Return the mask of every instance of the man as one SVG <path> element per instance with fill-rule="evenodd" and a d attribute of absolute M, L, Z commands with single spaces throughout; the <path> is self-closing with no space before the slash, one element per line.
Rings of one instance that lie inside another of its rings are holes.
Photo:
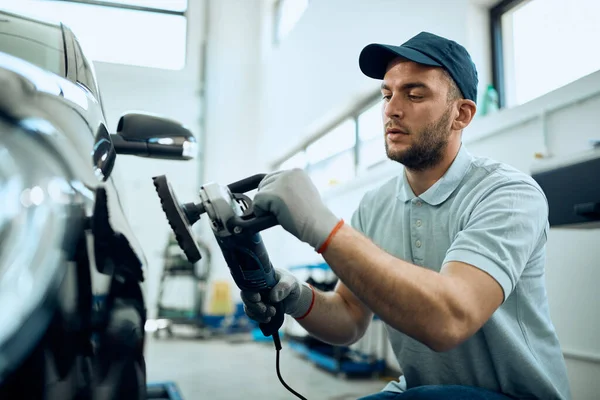
<path fill-rule="evenodd" d="M 564 360 L 549 314 L 544 273 L 548 207 L 544 194 L 531 177 L 504 164 L 471 155 L 461 142 L 462 130 L 468 126 L 476 112 L 477 72 L 468 52 L 456 42 L 423 31 L 400 46 L 372 44 L 364 48 L 359 58 L 360 69 L 369 77 L 381 79 L 387 157 L 404 165 L 403 173 L 365 195 L 348 226 L 326 207 L 308 176 L 301 170 L 279 171 L 265 177 L 255 197 L 256 213 L 274 213 L 282 227 L 320 252 L 340 280 L 334 292 L 319 292 L 284 271 L 277 271 L 279 280 L 266 303 L 283 302 L 285 312 L 298 320 L 308 332 L 326 342 L 345 346 L 361 338 L 375 313 L 386 323 L 391 344 L 404 373 L 399 382 L 390 382 L 383 391 L 365 399 L 498 399 L 517 398 L 562 399 L 571 398 Z M 265 323 L 275 312 L 255 293 L 241 293 L 248 316 Z"/>

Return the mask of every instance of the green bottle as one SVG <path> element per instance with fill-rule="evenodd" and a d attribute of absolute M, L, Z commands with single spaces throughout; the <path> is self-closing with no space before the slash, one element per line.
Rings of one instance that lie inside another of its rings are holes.
<path fill-rule="evenodd" d="M 483 104 L 482 115 L 486 115 L 496 113 L 499 109 L 499 98 L 498 94 L 493 85 L 489 84 L 486 89 Z"/>

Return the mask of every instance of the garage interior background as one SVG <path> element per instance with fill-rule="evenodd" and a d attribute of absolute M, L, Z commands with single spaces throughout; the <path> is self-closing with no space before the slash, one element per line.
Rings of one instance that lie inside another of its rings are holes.
<path fill-rule="evenodd" d="M 134 109 L 158 113 L 181 121 L 197 134 L 200 152 L 196 162 L 172 162 L 123 157 L 117 160 L 116 171 L 126 188 L 122 200 L 148 258 L 146 289 L 151 319 L 163 262 L 162 255 L 170 230 L 158 203 L 150 177 L 166 173 L 180 199 L 193 200 L 202 181 L 228 183 L 252 174 L 290 166 L 306 166 L 317 181 L 324 197 L 335 212 L 348 220 L 363 193 L 399 171 L 398 167 L 372 156 L 384 156 L 383 145 L 376 144 L 376 153 L 364 150 L 356 166 L 353 149 L 336 138 L 356 139 L 367 146 L 381 130 L 377 104 L 379 83 L 363 76 L 358 67 L 358 55 L 363 46 L 372 42 L 400 43 L 424 29 L 453 39 L 467 46 L 479 70 L 481 97 L 494 81 L 490 9 L 502 2 L 494 0 L 358 0 L 350 2 L 342 0 L 236 0 L 129 1 L 125 3 L 179 8 L 183 15 L 158 13 L 154 22 L 134 16 L 142 11 L 111 9 L 105 18 L 115 18 L 108 24 L 99 17 L 82 24 L 66 20 L 94 60 L 110 127 L 114 129 L 121 113 Z M 504 27 L 514 25 L 515 41 L 506 29 L 502 37 L 505 49 L 520 50 L 519 57 L 527 56 L 528 45 L 530 59 L 504 56 L 505 90 L 500 94 L 507 107 L 477 118 L 464 132 L 464 141 L 472 152 L 504 161 L 526 172 L 543 157 L 550 159 L 589 150 L 591 140 L 600 138 L 600 55 L 591 41 L 600 36 L 600 28 L 591 21 L 599 10 L 595 0 L 530 0 L 533 15 L 551 30 L 519 31 L 516 17 L 504 16 Z M 600 295 L 596 286 L 600 279 L 600 230 L 551 230 L 548 245 L 547 280 L 551 311 L 565 354 L 574 398 L 592 398 L 600 392 Z M 277 227 L 263 234 L 274 265 L 284 267 L 320 262 L 320 257 Z M 212 280 L 231 280 L 222 257 L 214 257 Z M 103 59 L 100 47 L 109 46 L 113 53 L 129 57 L 128 65 Z M 295 3 L 297 17 L 284 26 L 277 13 L 290 4 Z M 60 7 L 69 7 L 69 14 L 89 5 L 47 1 L 55 14 Z M 219 252 L 205 228 L 198 232 Z M 533 3 L 546 3 L 548 8 L 533 9 Z M 567 23 L 551 19 L 562 16 Z M 589 16 L 576 22 L 576 16 Z M 529 93 L 520 90 L 528 84 Z M 387 362 L 395 363 L 390 353 Z M 322 137 L 317 146 L 309 146 Z"/>

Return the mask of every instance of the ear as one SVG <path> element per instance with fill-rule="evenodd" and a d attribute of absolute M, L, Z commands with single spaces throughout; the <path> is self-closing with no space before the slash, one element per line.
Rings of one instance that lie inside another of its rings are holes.
<path fill-rule="evenodd" d="M 458 110 L 458 114 L 452 123 L 452 129 L 454 130 L 461 131 L 469 125 L 473 118 L 476 112 L 477 107 L 475 103 L 471 100 L 466 99 L 458 100 L 456 106 Z"/>

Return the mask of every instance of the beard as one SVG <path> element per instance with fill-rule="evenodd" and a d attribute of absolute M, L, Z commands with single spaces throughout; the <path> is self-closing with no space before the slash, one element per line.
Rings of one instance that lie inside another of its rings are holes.
<path fill-rule="evenodd" d="M 435 166 L 441 161 L 444 155 L 444 151 L 447 147 L 450 134 L 449 122 L 452 110 L 448 108 L 438 121 L 433 122 L 425 127 L 422 131 L 415 135 L 416 141 L 412 144 L 407 149 L 399 151 L 390 150 L 387 140 L 384 141 L 387 156 L 390 160 L 398 162 L 404 165 L 408 169 L 416 171 L 422 171 Z M 414 133 L 408 132 L 412 135 Z"/>

